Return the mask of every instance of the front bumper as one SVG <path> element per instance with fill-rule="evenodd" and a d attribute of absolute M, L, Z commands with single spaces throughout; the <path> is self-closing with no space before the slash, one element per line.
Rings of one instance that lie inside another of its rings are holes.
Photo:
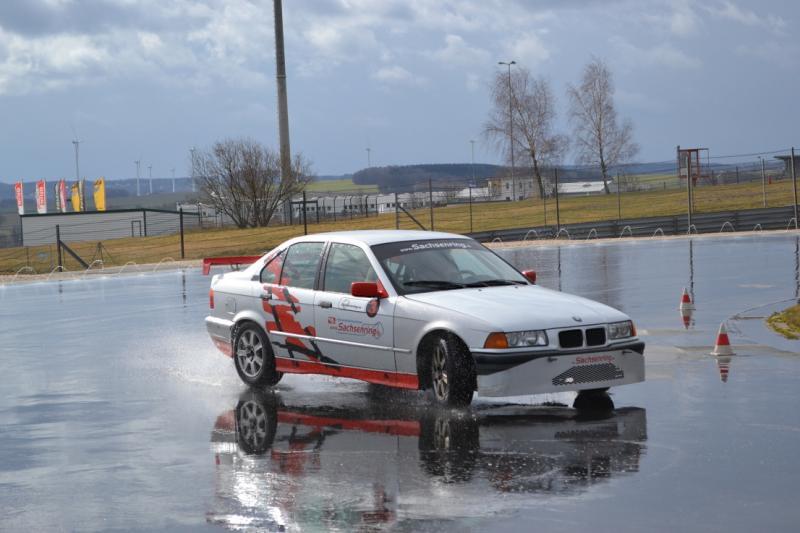
<path fill-rule="evenodd" d="M 639 382 L 645 380 L 644 361 L 644 342 L 638 340 L 614 344 L 610 346 L 567 351 L 555 350 L 509 353 L 510 354 L 473 351 L 478 377 L 478 393 L 483 396 L 510 396 L 603 388 Z"/>

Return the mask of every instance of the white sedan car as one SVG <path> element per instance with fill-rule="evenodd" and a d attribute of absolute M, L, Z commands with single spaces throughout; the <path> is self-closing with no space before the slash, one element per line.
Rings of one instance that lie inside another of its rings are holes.
<path fill-rule="evenodd" d="M 520 272 L 486 247 L 465 236 L 437 232 L 377 230 L 315 234 L 289 240 L 261 257 L 243 271 L 215 275 L 211 283 L 210 300 L 211 314 L 205 319 L 209 335 L 222 352 L 232 357 L 240 378 L 251 387 L 276 385 L 284 373 L 305 373 L 347 377 L 395 387 L 431 390 L 436 401 L 449 406 L 468 406 L 476 390 L 483 396 L 512 396 L 577 390 L 587 396 L 614 386 L 644 381 L 644 343 L 637 338 L 633 322 L 622 312 L 590 300 L 536 286 L 534 271 Z"/>

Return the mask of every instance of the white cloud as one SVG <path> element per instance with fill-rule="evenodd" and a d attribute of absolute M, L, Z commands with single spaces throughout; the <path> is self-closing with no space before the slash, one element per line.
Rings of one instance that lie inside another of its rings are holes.
<path fill-rule="evenodd" d="M 512 59 L 528 67 L 534 67 L 544 62 L 550 58 L 550 51 L 536 34 L 531 32 L 517 37 L 507 44 L 506 48 L 509 59 Z"/>
<path fill-rule="evenodd" d="M 488 64 L 490 57 L 489 52 L 481 48 L 469 46 L 461 36 L 453 34 L 449 34 L 445 36 L 445 46 L 437 50 L 431 54 L 433 58 L 447 65 L 467 65 L 472 66 L 482 64 Z"/>
<path fill-rule="evenodd" d="M 680 36 L 686 36 L 695 33 L 699 25 L 699 18 L 694 10 L 688 1 L 677 2 L 673 7 L 673 10 L 669 20 L 670 30 L 673 34 Z"/>
<path fill-rule="evenodd" d="M 640 48 L 620 37 L 611 37 L 610 42 L 617 51 L 621 59 L 630 67 L 665 67 L 681 69 L 696 69 L 702 66 L 700 59 L 687 54 L 667 43 L 663 43 L 649 48 Z"/>
<path fill-rule="evenodd" d="M 771 13 L 762 16 L 751 10 L 742 8 L 729 0 L 725 0 L 716 6 L 706 6 L 706 8 L 713 16 L 730 20 L 747 26 L 756 27 L 763 27 L 768 29 L 775 33 L 782 33 L 786 26 L 786 21 L 780 17 Z"/>
<path fill-rule="evenodd" d="M 406 69 L 398 65 L 393 65 L 380 68 L 372 75 L 372 78 L 385 84 L 396 84 L 414 86 L 424 85 L 428 81 L 423 77 L 414 75 Z"/>

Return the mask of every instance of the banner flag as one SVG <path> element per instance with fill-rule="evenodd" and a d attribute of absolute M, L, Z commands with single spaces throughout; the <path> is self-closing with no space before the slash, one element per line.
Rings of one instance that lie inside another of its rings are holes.
<path fill-rule="evenodd" d="M 54 185 L 54 197 L 55 203 L 54 210 L 56 213 L 61 212 L 61 206 L 59 190 L 60 185 L 60 181 L 57 181 Z"/>
<path fill-rule="evenodd" d="M 24 198 L 23 194 L 24 190 L 22 181 L 20 181 L 15 183 L 15 191 L 16 199 L 18 210 L 19 215 L 25 215 L 24 208 Z"/>
<path fill-rule="evenodd" d="M 74 212 L 81 212 L 81 194 L 79 182 L 77 182 L 71 185 L 71 201 L 72 207 Z"/>
<path fill-rule="evenodd" d="M 46 184 L 45 180 L 39 180 L 36 184 L 36 198 L 37 214 L 47 214 L 47 203 Z"/>
<path fill-rule="evenodd" d="M 63 213 L 67 213 L 68 209 L 67 189 L 66 180 L 62 179 L 59 183 L 59 191 L 61 211 Z"/>
<path fill-rule="evenodd" d="M 94 181 L 94 194 L 93 192 L 95 208 L 98 211 L 105 211 L 106 209 L 105 185 L 104 178 L 102 177 Z"/>

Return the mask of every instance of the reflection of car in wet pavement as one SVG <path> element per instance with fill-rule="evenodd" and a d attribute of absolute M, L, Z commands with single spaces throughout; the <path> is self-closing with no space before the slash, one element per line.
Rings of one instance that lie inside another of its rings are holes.
<path fill-rule="evenodd" d="M 261 388 L 277 384 L 284 373 L 310 373 L 352 378 L 399 388 L 431 390 L 438 403 L 459 406 L 469 404 L 476 389 L 483 396 L 501 397 L 565 391 L 592 391 L 644 381 L 644 347 L 628 315 L 598 302 L 536 286 L 534 271 L 521 272 L 473 239 L 448 233 L 385 230 L 316 234 L 290 240 L 264 255 L 244 271 L 215 275 L 210 285 L 210 315 L 205 319 L 208 332 L 219 349 L 233 358 L 238 375 L 248 385 Z"/>
<path fill-rule="evenodd" d="M 480 404 L 469 413 L 443 411 L 400 398 L 374 398 L 361 396 L 346 406 L 331 408 L 317 398 L 318 404 L 285 405 L 281 395 L 250 390 L 243 394 L 234 409 L 219 416 L 211 434 L 216 466 L 216 500 L 207 520 L 233 527 L 299 528 L 318 527 L 357 528 L 378 524 L 487 515 L 502 510 L 504 506 L 523 507 L 531 504 L 530 495 L 553 496 L 576 494 L 612 477 L 637 472 L 647 436 L 645 409 L 623 408 L 589 416 L 570 408 Z"/>

